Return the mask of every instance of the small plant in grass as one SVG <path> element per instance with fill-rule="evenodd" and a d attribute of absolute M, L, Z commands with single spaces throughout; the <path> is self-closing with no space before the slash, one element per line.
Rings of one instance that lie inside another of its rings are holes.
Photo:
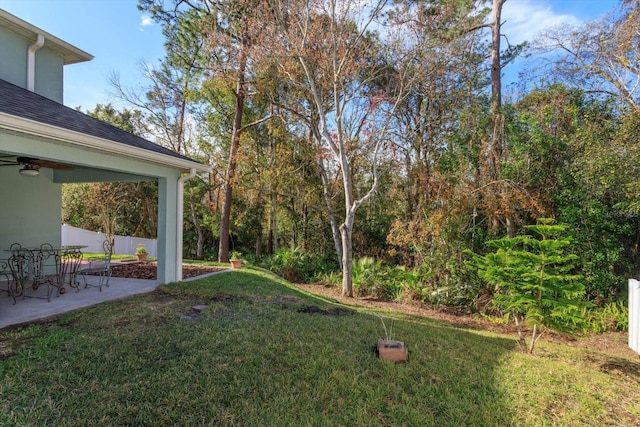
<path fill-rule="evenodd" d="M 388 330 L 384 318 L 380 315 L 374 312 L 372 313 L 380 319 L 385 333 L 385 339 L 378 339 L 377 347 L 376 347 L 379 359 L 393 361 L 397 363 L 406 363 L 408 360 L 408 351 L 403 342 L 399 341 L 393 339 L 393 320 L 392 318 Z"/>
<path fill-rule="evenodd" d="M 572 273 L 577 255 L 565 253 L 570 243 L 569 239 L 560 237 L 567 227 L 553 223 L 553 219 L 540 219 L 537 224 L 525 228 L 535 233 L 537 237 L 526 235 L 510 238 L 504 238 L 487 242 L 495 251 L 484 256 L 474 255 L 472 263 L 477 269 L 478 275 L 488 283 L 495 286 L 493 302 L 500 310 L 515 321 L 518 334 L 518 342 L 522 352 L 533 353 L 536 342 L 544 333 L 547 328 L 568 332 L 583 325 L 585 287 L 580 281 L 581 277 Z M 531 327 L 530 344 L 526 343 L 524 328 L 525 323 Z"/>
<path fill-rule="evenodd" d="M 393 334 L 392 336 L 393 328 L 393 320 L 392 318 L 388 329 L 386 323 L 383 317 L 377 313 L 373 312 L 372 313 L 372 314 L 379 318 L 382 324 L 383 329 L 385 334 L 385 340 L 388 341 L 392 341 L 393 339 Z"/>
<path fill-rule="evenodd" d="M 230 259 L 234 260 L 238 260 L 242 259 L 242 253 L 239 251 L 232 251 L 230 257 Z"/>

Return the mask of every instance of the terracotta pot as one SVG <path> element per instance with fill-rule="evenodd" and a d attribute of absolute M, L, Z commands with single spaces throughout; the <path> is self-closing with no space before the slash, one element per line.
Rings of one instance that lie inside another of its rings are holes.
<path fill-rule="evenodd" d="M 148 254 L 149 253 L 137 253 L 136 256 L 138 261 L 146 261 Z"/>
<path fill-rule="evenodd" d="M 230 261 L 232 268 L 237 269 L 237 268 L 241 268 L 242 262 L 242 260 L 240 259 L 232 259 Z"/>

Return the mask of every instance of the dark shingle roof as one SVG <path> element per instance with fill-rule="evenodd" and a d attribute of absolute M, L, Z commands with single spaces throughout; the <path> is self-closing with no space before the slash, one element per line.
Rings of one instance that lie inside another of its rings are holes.
<path fill-rule="evenodd" d="M 42 96 L 0 79 L 0 112 L 92 136 L 124 144 L 144 150 L 166 155 L 188 161 L 195 161 L 156 144 L 143 138 L 134 135 L 107 123 L 94 118 Z"/>

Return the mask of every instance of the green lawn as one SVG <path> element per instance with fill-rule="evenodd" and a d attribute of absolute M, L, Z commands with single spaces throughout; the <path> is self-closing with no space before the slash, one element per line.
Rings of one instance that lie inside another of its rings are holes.
<path fill-rule="evenodd" d="M 394 337 L 404 341 L 410 350 L 410 363 L 399 365 L 379 360 L 371 349 L 384 330 L 378 317 L 356 307 L 345 308 L 305 293 L 277 277 L 257 269 L 245 268 L 196 281 L 170 285 L 150 294 L 65 315 L 51 322 L 0 333 L 0 425 L 30 426 L 113 425 L 332 426 L 400 425 L 405 426 L 457 426 L 636 425 L 640 423 L 640 365 L 637 360 L 561 345 L 541 342 L 536 357 L 519 353 L 513 337 L 461 329 L 429 319 L 384 312 L 388 326 L 392 316 Z M 207 308 L 198 314 L 193 308 L 205 304 Z"/>

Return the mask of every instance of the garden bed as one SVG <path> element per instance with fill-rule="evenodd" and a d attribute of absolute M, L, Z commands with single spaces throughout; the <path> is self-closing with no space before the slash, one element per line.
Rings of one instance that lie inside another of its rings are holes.
<path fill-rule="evenodd" d="M 130 262 L 126 263 L 112 263 L 112 277 L 135 278 L 140 279 L 157 280 L 157 263 L 145 262 Z M 199 265 L 183 264 L 183 279 L 186 279 L 214 272 L 225 270 L 227 268 L 210 266 Z"/>

